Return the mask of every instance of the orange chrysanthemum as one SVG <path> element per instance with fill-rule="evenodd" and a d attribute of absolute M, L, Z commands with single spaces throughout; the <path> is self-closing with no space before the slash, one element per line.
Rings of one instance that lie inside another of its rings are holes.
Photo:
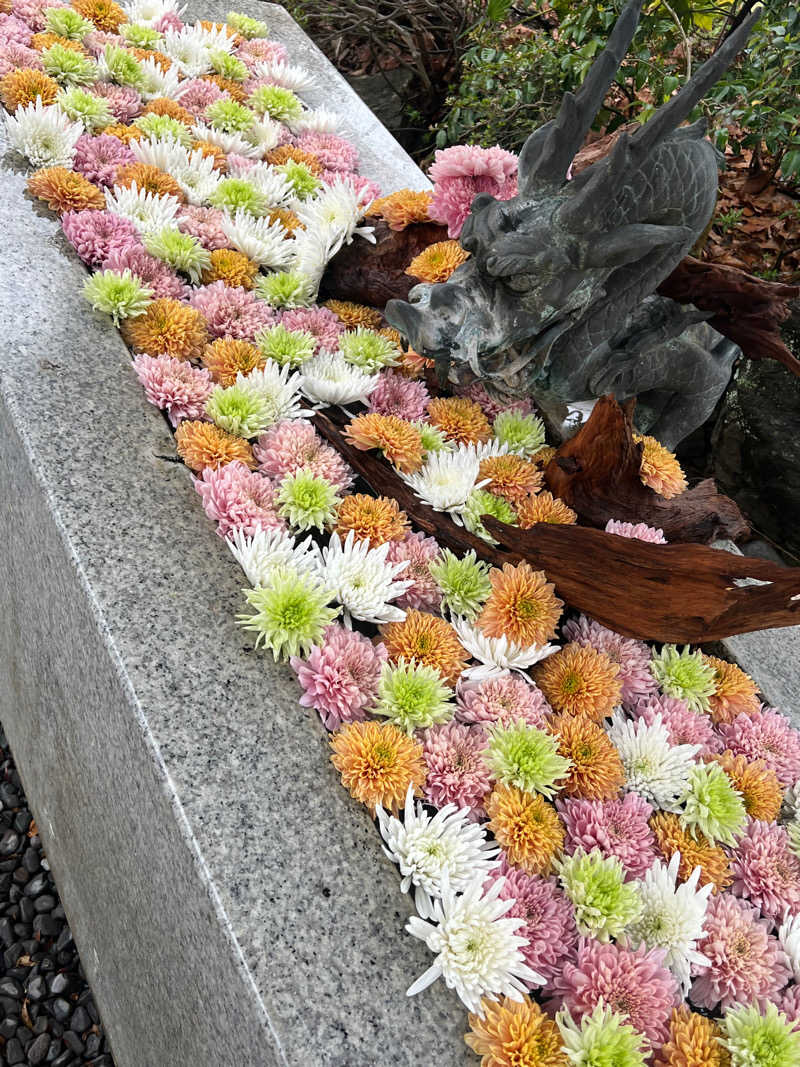
<path fill-rule="evenodd" d="M 362 304 L 332 299 L 325 301 L 324 306 L 333 312 L 348 329 L 353 329 L 360 327 L 377 330 L 380 326 L 382 321 L 382 315 L 380 311 Z"/>
<path fill-rule="evenodd" d="M 192 151 L 199 150 L 204 158 L 214 158 L 213 169 L 219 173 L 223 174 L 227 173 L 227 157 L 224 151 L 218 146 L 207 141 L 199 140 L 192 143 Z"/>
<path fill-rule="evenodd" d="M 551 446 L 544 446 L 535 453 L 534 455 L 530 457 L 530 461 L 535 464 L 542 470 L 547 466 L 556 453 L 556 449 Z"/>
<path fill-rule="evenodd" d="M 739 714 L 756 715 L 760 710 L 761 705 L 756 684 L 743 670 L 733 663 L 711 656 L 704 656 L 705 662 L 715 670 L 715 692 L 709 699 L 711 717 L 715 724 L 731 723 Z"/>
<path fill-rule="evenodd" d="M 317 156 L 290 145 L 283 145 L 269 151 L 265 158 L 268 163 L 277 166 L 292 161 L 303 164 L 317 177 L 322 174 L 324 167 Z"/>
<path fill-rule="evenodd" d="M 465 397 L 436 397 L 430 401 L 427 408 L 430 421 L 442 431 L 446 437 L 457 443 L 480 443 L 487 442 L 491 436 L 491 426 L 479 405 Z"/>
<path fill-rule="evenodd" d="M 85 18 L 93 23 L 98 30 L 109 33 L 116 33 L 121 25 L 128 21 L 128 17 L 121 7 L 112 0 L 72 0 L 72 7 Z"/>
<path fill-rule="evenodd" d="M 608 800 L 614 798 L 624 783 L 624 770 L 618 751 L 600 725 L 583 715 L 562 714 L 553 718 L 551 728 L 557 737 L 559 754 L 569 759 L 572 765 L 567 777 L 560 786 L 562 792 L 570 796 L 599 800 Z"/>
<path fill-rule="evenodd" d="M 619 680 L 619 666 L 606 655 L 589 646 L 584 647 L 576 643 L 570 643 L 537 665 L 534 674 L 537 685 L 541 688 L 550 704 L 555 710 L 576 715 L 583 715 L 596 722 L 601 722 L 621 702 L 621 684 Z"/>
<path fill-rule="evenodd" d="M 427 283 L 439 283 L 447 281 L 455 271 L 459 267 L 469 258 L 470 253 L 465 251 L 455 239 L 434 243 L 412 259 L 405 273 L 410 276 Z"/>
<path fill-rule="evenodd" d="M 238 35 L 238 31 L 227 23 L 215 22 L 208 20 L 201 20 L 200 25 L 207 30 L 214 30 L 225 33 L 230 38 L 236 38 Z"/>
<path fill-rule="evenodd" d="M 408 189 L 403 189 L 386 196 L 377 199 L 369 206 L 367 214 L 375 217 L 382 218 L 392 230 L 399 231 L 414 223 L 430 222 L 429 208 L 433 198 L 431 193 L 426 191 L 415 191 Z"/>
<path fill-rule="evenodd" d="M 423 448 L 421 434 L 413 424 L 397 416 L 369 413 L 357 417 L 351 421 L 345 432 L 345 439 L 359 450 L 380 449 L 387 460 L 403 473 L 413 473 L 423 465 Z"/>
<path fill-rule="evenodd" d="M 65 48 L 85 56 L 87 53 L 84 47 L 79 41 L 64 37 L 52 32 L 48 31 L 35 34 L 31 37 L 30 47 L 37 51 L 43 52 L 50 48 L 53 44 L 58 44 Z"/>
<path fill-rule="evenodd" d="M 145 107 L 143 113 L 164 116 L 174 119 L 188 126 L 195 124 L 196 120 L 192 113 L 183 107 L 176 101 L 169 98 L 161 97 L 151 100 Z"/>
<path fill-rule="evenodd" d="M 136 47 L 132 47 L 127 49 L 136 59 L 144 61 L 149 59 L 153 60 L 163 73 L 167 73 L 170 69 L 172 65 L 172 61 L 167 55 L 160 51 L 151 49 L 145 49 Z"/>
<path fill-rule="evenodd" d="M 140 139 L 144 136 L 143 132 L 139 127 L 126 125 L 121 123 L 116 123 L 108 126 L 102 131 L 104 134 L 116 137 L 124 143 L 128 144 L 132 141 Z"/>
<path fill-rule="evenodd" d="M 544 1013 L 537 1003 L 528 995 L 518 1002 L 504 996 L 498 1001 L 482 1000 L 483 1017 L 472 1013 L 468 1016 L 471 1032 L 465 1035 L 465 1043 L 481 1058 L 481 1067 L 569 1067 L 569 1062 L 563 1049 L 560 1032 L 554 1020 Z"/>
<path fill-rule="evenodd" d="M 127 318 L 122 325 L 122 334 L 127 344 L 136 351 L 152 355 L 166 354 L 181 360 L 199 359 L 208 343 L 208 333 L 205 320 L 199 311 L 172 298 L 160 298 L 151 302 L 143 314 L 134 318 Z"/>
<path fill-rule="evenodd" d="M 183 204 L 187 200 L 176 180 L 171 175 L 152 165 L 137 162 L 119 167 L 116 177 L 115 184 L 122 187 L 129 187 L 135 184 L 140 191 L 146 191 L 158 196 L 167 195 L 173 196 Z"/>
<path fill-rule="evenodd" d="M 0 79 L 0 97 L 6 109 L 13 113 L 18 107 L 27 105 L 35 102 L 37 97 L 41 97 L 43 105 L 53 104 L 59 91 L 59 86 L 57 82 L 42 71 L 25 68 L 10 71 Z"/>
<path fill-rule="evenodd" d="M 331 737 L 330 742 L 333 752 L 331 759 L 342 778 L 342 782 L 353 798 L 366 805 L 373 814 L 377 805 L 396 814 L 405 803 L 408 787 L 413 783 L 415 795 L 420 795 L 426 776 L 421 743 L 408 736 L 393 724 L 366 721 L 346 724 Z"/>
<path fill-rule="evenodd" d="M 504 852 L 508 863 L 532 875 L 547 875 L 550 871 L 554 860 L 562 852 L 565 834 L 564 827 L 554 807 L 539 794 L 528 793 L 512 785 L 496 784 L 485 804 L 485 809 L 490 821 L 487 826 Z"/>
<path fill-rule="evenodd" d="M 545 490 L 534 495 L 529 495 L 520 502 L 517 509 L 520 527 L 527 530 L 538 523 L 561 524 L 575 524 L 577 520 L 577 513 L 562 500 L 553 496 L 550 492 Z"/>
<path fill-rule="evenodd" d="M 654 834 L 657 847 L 664 859 L 668 862 L 676 852 L 680 852 L 679 880 L 687 881 L 695 867 L 701 867 L 700 885 L 712 884 L 714 894 L 727 888 L 733 880 L 727 856 L 721 847 L 714 846 L 699 829 L 692 831 L 682 827 L 678 814 L 659 812 L 650 817 L 649 824 Z"/>
<path fill-rule="evenodd" d="M 564 604 L 554 593 L 554 585 L 548 582 L 544 571 L 536 571 L 525 561 L 518 565 L 504 564 L 502 570 L 494 567 L 489 574 L 492 591 L 478 619 L 478 625 L 487 637 L 499 638 L 506 636 L 508 640 L 525 647 L 535 644 L 544 645 L 553 636 Z"/>
<path fill-rule="evenodd" d="M 344 541 L 349 531 L 353 529 L 356 540 L 367 540 L 373 548 L 390 541 L 403 539 L 409 525 L 407 517 L 394 499 L 385 497 L 374 497 L 364 494 L 353 494 L 344 498 L 338 512 L 335 530 Z"/>
<path fill-rule="evenodd" d="M 447 686 L 454 686 L 466 665 L 469 656 L 459 641 L 453 627 L 442 617 L 412 609 L 408 611 L 404 621 L 386 624 L 382 629 L 382 637 L 391 661 L 396 662 L 402 658 L 407 662 L 413 660 L 419 664 L 431 667 L 438 672 Z"/>
<path fill-rule="evenodd" d="M 489 484 L 483 488 L 505 499 L 514 506 L 522 502 L 528 495 L 537 493 L 542 481 L 542 474 L 535 465 L 518 455 L 509 454 L 486 458 L 480 463 L 478 480 L 489 479 Z"/>
<path fill-rule="evenodd" d="M 670 499 L 684 492 L 687 487 L 687 482 L 683 471 L 674 454 L 652 437 L 634 434 L 634 442 L 643 444 L 640 473 L 641 482 L 666 499 Z"/>
<path fill-rule="evenodd" d="M 768 768 L 765 760 L 748 761 L 746 756 L 733 754 L 729 749 L 710 758 L 719 763 L 731 781 L 732 785 L 741 793 L 747 814 L 755 819 L 769 822 L 777 820 L 780 811 L 783 795 L 783 791 L 775 772 Z"/>
<path fill-rule="evenodd" d="M 669 1039 L 655 1056 L 654 1067 L 730 1067 L 731 1059 L 729 1052 L 718 1042 L 723 1032 L 716 1021 L 691 1011 L 687 1005 L 684 1004 L 672 1011 Z"/>
<path fill-rule="evenodd" d="M 424 377 L 425 371 L 434 367 L 434 361 L 420 355 L 412 349 L 402 351 L 398 362 L 392 369 L 408 379 L 418 380 Z M 387 330 L 380 330 L 381 335 L 402 345 L 403 339 L 398 331 L 392 331 L 391 336 Z"/>
<path fill-rule="evenodd" d="M 286 208 L 274 208 L 269 213 L 267 217 L 270 223 L 279 222 L 285 229 L 287 238 L 293 237 L 296 231 L 305 229 L 305 225 L 294 212 Z"/>
<path fill-rule="evenodd" d="M 202 363 L 210 372 L 214 381 L 223 386 L 230 386 L 235 382 L 238 373 L 247 374 L 256 368 L 261 369 L 266 365 L 266 359 L 255 345 L 245 341 L 231 338 L 219 338 L 206 347 L 202 355 Z"/>
<path fill-rule="evenodd" d="M 245 91 L 239 83 L 231 79 L 228 79 L 216 74 L 208 74 L 201 76 L 201 80 L 208 81 L 218 86 L 223 92 L 227 92 L 237 103 L 244 103 L 246 98 Z"/>
<path fill-rule="evenodd" d="M 234 461 L 239 461 L 245 464 L 251 469 L 255 469 L 257 465 L 251 446 L 246 440 L 231 434 L 211 423 L 203 421 L 184 420 L 179 425 L 175 434 L 178 453 L 189 468 L 200 473 L 206 468 L 214 469 Z"/>
<path fill-rule="evenodd" d="M 100 190 L 81 174 L 63 167 L 56 166 L 41 169 L 33 173 L 28 180 L 27 186 L 32 195 L 48 204 L 49 208 L 60 215 L 71 210 L 79 211 L 89 209 L 99 210 L 105 208 L 105 199 Z"/>
<path fill-rule="evenodd" d="M 259 265 L 242 253 L 231 249 L 216 249 L 210 253 L 211 266 L 202 273 L 202 284 L 208 284 L 219 280 L 229 287 L 240 287 L 248 290 L 252 289 L 259 272 Z"/>

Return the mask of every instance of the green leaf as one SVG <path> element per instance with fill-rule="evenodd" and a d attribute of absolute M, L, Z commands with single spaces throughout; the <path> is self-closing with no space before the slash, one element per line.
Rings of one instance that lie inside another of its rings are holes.
<path fill-rule="evenodd" d="M 493 22 L 500 22 L 504 20 L 510 9 L 512 0 L 489 0 L 487 8 L 488 18 Z"/>

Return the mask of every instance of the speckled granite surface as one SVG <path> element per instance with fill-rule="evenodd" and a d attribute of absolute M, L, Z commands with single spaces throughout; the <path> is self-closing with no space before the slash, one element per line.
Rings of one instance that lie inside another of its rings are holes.
<path fill-rule="evenodd" d="M 299 708 L 293 674 L 256 653 L 234 623 L 242 578 L 199 504 L 161 415 L 146 403 L 116 330 L 79 297 L 84 274 L 50 213 L 38 210 L 24 192 L 25 172 L 2 145 L 0 343 L 0 711 L 119 1067 L 421 1067 L 474 1063 L 461 1040 L 466 1017 L 458 1001 L 440 984 L 410 1001 L 404 989 L 430 962 L 424 946 L 402 933 L 409 907 L 365 811 L 350 800 L 329 763 L 325 733 L 314 713 Z M 325 62 L 280 10 L 248 2 L 241 7 L 270 21 L 274 36 L 290 44 L 293 56 L 321 73 L 320 101 L 344 112 L 364 153 L 364 171 L 389 188 L 424 183 L 418 171 Z M 228 5 L 197 1 L 196 13 L 220 18 Z"/>

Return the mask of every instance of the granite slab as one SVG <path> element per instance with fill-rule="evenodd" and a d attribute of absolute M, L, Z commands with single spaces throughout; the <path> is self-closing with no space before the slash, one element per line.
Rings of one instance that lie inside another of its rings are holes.
<path fill-rule="evenodd" d="M 241 574 L 202 509 L 161 414 L 146 403 L 123 342 L 107 318 L 92 311 L 79 295 L 85 273 L 50 213 L 35 206 L 25 192 L 26 170 L 2 141 L 0 316 L 0 713 L 119 1067 L 364 1067 L 448 1067 L 475 1062 L 462 1041 L 465 1019 L 461 1004 L 441 983 L 412 1000 L 404 990 L 431 962 L 425 947 L 402 932 L 411 909 L 365 810 L 348 797 L 329 762 L 326 734 L 316 715 L 296 704 L 299 691 L 290 670 L 255 652 L 233 620 L 241 606 Z M 295 60 L 315 70 L 319 84 L 309 99 L 342 112 L 363 156 L 362 171 L 389 190 L 426 182 L 416 167 L 282 9 L 247 1 L 237 6 L 267 21 Z M 214 0 L 191 0 L 189 15 L 222 19 L 229 5 Z"/>

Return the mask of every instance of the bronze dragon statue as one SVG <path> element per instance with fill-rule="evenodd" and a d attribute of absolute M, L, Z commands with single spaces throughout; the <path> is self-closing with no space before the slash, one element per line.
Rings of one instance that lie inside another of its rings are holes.
<path fill-rule="evenodd" d="M 567 170 L 583 143 L 636 30 L 643 0 L 630 0 L 578 92 L 565 94 L 557 117 L 530 134 L 520 154 L 518 195 L 505 202 L 483 193 L 475 197 L 460 242 L 472 255 L 445 283 L 416 285 L 406 301 L 390 300 L 385 315 L 417 351 L 435 359 L 440 378 L 464 385 L 478 377 L 500 400 L 530 395 L 552 420 L 569 405 L 613 393 L 620 402 L 638 396 L 637 425 L 671 448 L 707 419 L 728 384 L 739 348 L 708 325 L 709 314 L 655 294 L 656 288 L 688 253 L 710 221 L 717 196 L 719 156 L 706 135 L 705 121 L 680 125 L 738 54 L 761 11 L 756 9 L 678 92 L 635 132 L 619 136 L 610 154 L 568 181 Z"/>

